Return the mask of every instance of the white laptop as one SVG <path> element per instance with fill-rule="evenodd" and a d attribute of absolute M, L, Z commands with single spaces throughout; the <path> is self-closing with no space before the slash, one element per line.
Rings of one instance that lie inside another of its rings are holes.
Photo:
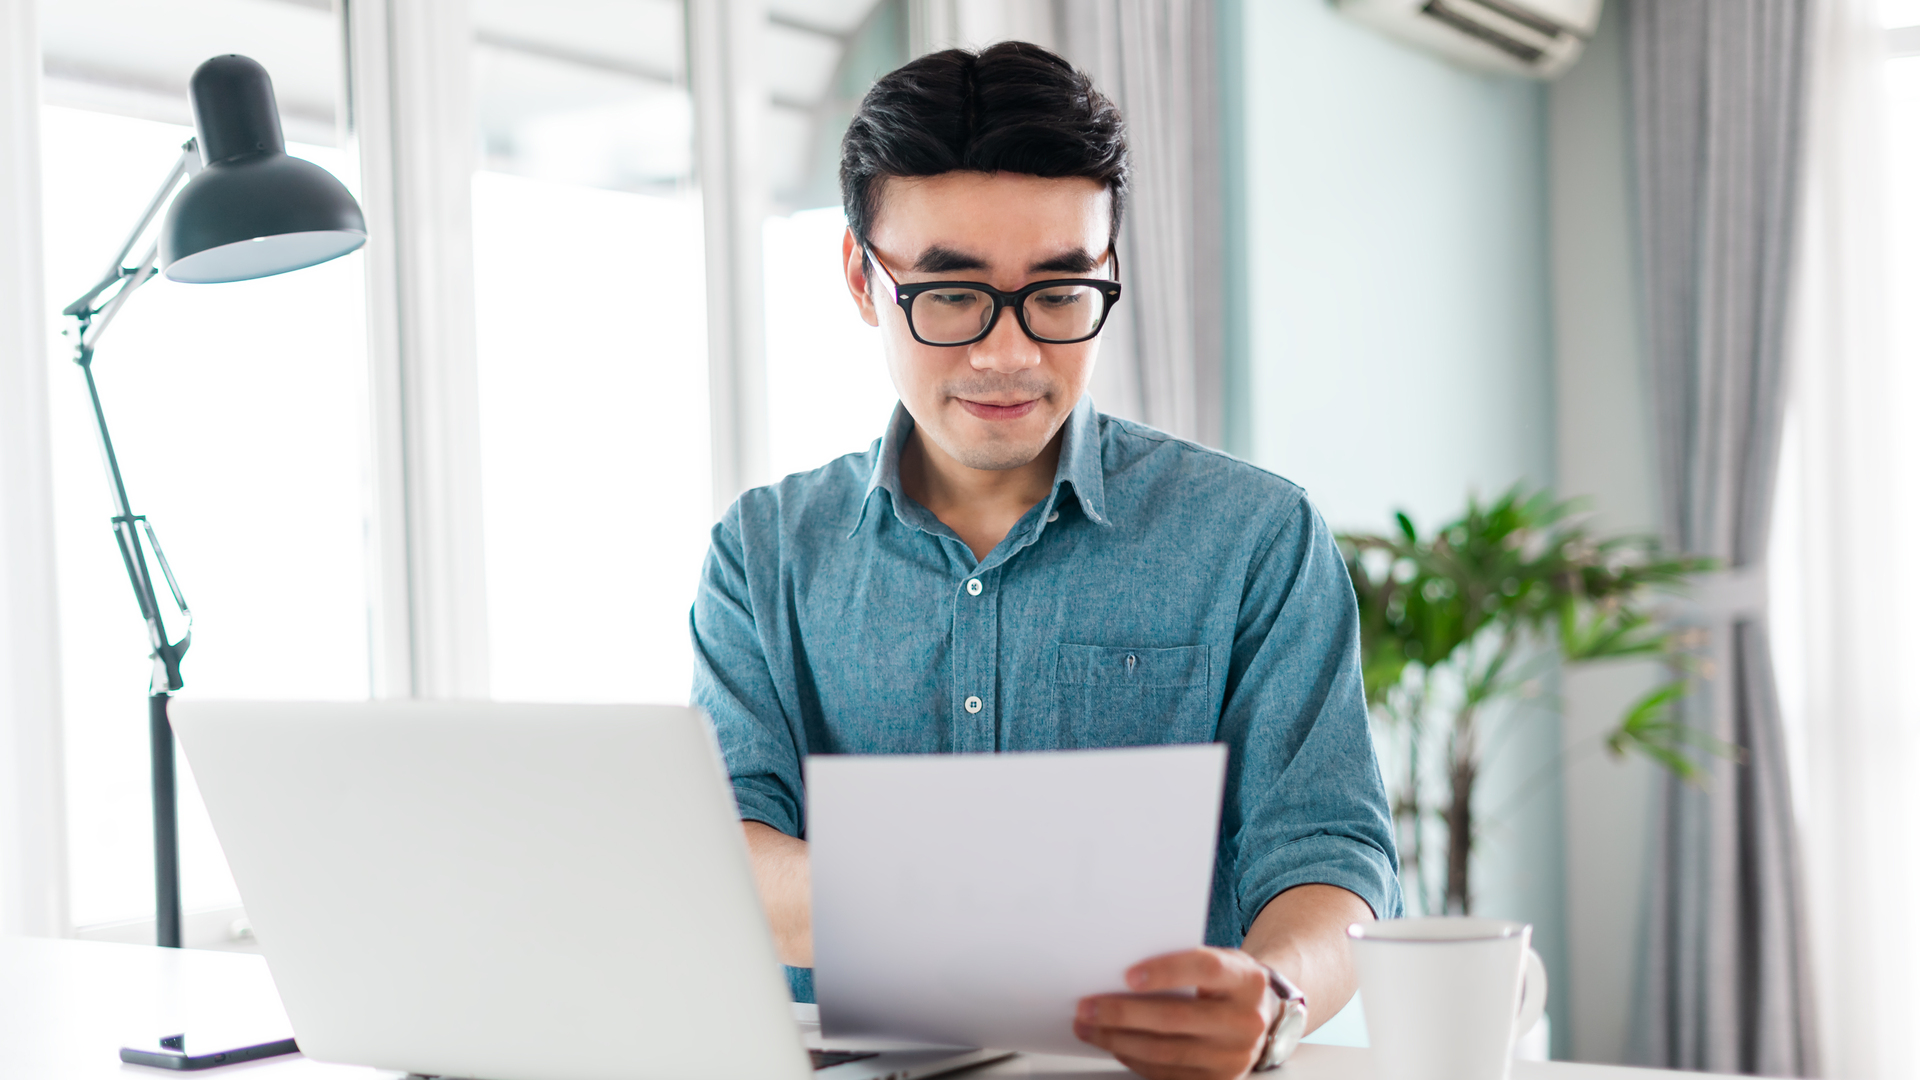
<path fill-rule="evenodd" d="M 1005 1057 L 1005 1052 L 934 1048 L 810 1055 L 803 1042 L 756 890 L 731 791 L 706 721 L 697 710 L 676 707 L 397 702 L 344 704 L 219 703 L 176 699 L 170 711 L 302 1051 L 313 1058 L 426 1074 L 504 1080 L 803 1080 L 913 1080 Z"/>

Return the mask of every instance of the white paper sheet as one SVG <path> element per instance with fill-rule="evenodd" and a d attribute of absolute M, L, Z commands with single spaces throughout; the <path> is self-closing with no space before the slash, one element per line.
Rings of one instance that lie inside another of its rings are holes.
<path fill-rule="evenodd" d="M 1124 971 L 1142 959 L 1203 944 L 1226 757 L 1226 747 L 1217 744 L 1041 753 L 921 756 L 813 756 L 806 763 L 816 993 L 825 1036 L 910 1038 L 948 1044 L 1104 1056 L 1072 1034 L 1072 1015 L 1081 996 L 1125 990 Z"/>

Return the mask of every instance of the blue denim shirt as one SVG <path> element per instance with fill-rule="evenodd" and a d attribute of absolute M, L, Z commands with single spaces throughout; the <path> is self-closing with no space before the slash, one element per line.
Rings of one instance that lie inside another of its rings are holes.
<path fill-rule="evenodd" d="M 1324 882 L 1351 890 L 1383 918 L 1401 913 L 1392 822 L 1367 723 L 1353 590 L 1328 528 L 1298 486 L 1237 459 L 1097 411 L 1088 397 L 1069 416 L 1052 491 L 983 559 L 901 489 L 897 459 L 914 421 L 898 406 L 885 436 L 870 449 L 742 495 L 715 527 L 691 619 L 696 665 L 693 701 L 712 716 L 743 818 L 805 837 L 801 759 L 812 753 L 948 753 L 1040 750 L 1222 741 L 1230 750 L 1206 941 L 1235 947 L 1267 901 L 1293 885 Z M 790 968 L 797 999 L 811 1000 L 811 972 Z"/>

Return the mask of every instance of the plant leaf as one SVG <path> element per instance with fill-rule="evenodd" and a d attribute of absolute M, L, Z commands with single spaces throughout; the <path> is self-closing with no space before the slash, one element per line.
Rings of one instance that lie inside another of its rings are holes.
<path fill-rule="evenodd" d="M 1637 751 L 1655 760 L 1684 781 L 1701 787 L 1706 781 L 1706 774 L 1685 751 L 1692 750 L 1738 762 L 1744 762 L 1743 750 L 1681 720 L 1671 719 L 1673 705 L 1689 691 L 1685 680 L 1675 680 L 1657 687 L 1630 706 L 1617 729 L 1607 737 L 1607 748 L 1614 757 L 1621 758 L 1631 751 Z"/>

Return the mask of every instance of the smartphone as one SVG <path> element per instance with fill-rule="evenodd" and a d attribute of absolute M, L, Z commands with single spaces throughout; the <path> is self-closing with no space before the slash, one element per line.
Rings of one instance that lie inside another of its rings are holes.
<path fill-rule="evenodd" d="M 288 1038 L 240 1047 L 191 1053 L 185 1049 L 185 1034 L 178 1034 L 160 1038 L 158 1051 L 124 1047 L 118 1053 L 123 1062 L 175 1070 L 199 1070 L 262 1058 L 299 1052 L 295 1040 Z"/>

